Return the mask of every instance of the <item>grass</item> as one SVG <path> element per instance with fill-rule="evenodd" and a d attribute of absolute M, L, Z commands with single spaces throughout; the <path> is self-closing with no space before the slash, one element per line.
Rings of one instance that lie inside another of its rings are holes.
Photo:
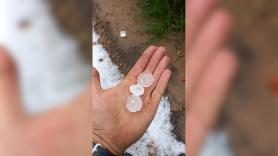
<path fill-rule="evenodd" d="M 138 0 L 143 13 L 144 18 L 145 20 L 146 18 L 147 22 L 146 32 L 150 34 L 155 38 L 161 39 L 162 38 L 169 32 L 180 32 L 184 31 L 185 17 L 185 0 Z"/>

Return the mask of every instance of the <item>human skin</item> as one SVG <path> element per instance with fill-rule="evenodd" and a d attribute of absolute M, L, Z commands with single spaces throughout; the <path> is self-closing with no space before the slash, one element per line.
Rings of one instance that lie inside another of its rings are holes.
<path fill-rule="evenodd" d="M 121 155 L 124 151 L 127 148 L 134 143 L 144 134 L 154 117 L 161 99 L 169 80 L 171 73 L 167 66 L 170 60 L 168 56 L 165 56 L 166 49 L 162 47 L 149 46 L 145 51 L 124 79 L 118 86 L 105 90 L 101 89 L 100 84 L 99 75 L 96 69 L 93 70 L 93 115 L 93 141 L 101 144 L 111 152 L 117 155 Z M 145 71 L 153 73 L 155 81 L 149 88 L 145 88 L 145 92 L 143 96 L 141 96 L 143 103 L 141 111 L 134 113 L 129 112 L 125 106 L 126 97 L 132 94 L 129 91 L 129 86 L 137 83 L 136 80 L 139 75 Z"/>
<path fill-rule="evenodd" d="M 0 47 L 0 116 L 1 114 L 0 123 L 0 156 L 15 156 L 19 155 L 24 156 L 66 156 L 87 155 L 91 155 L 91 141 L 90 137 L 91 133 L 91 110 L 90 112 L 91 104 L 91 89 L 87 89 L 84 93 L 73 100 L 60 107 L 48 112 L 37 115 L 30 115 L 24 112 L 21 99 L 17 77 L 16 66 L 11 58 L 3 47 Z"/>
<path fill-rule="evenodd" d="M 186 129 L 185 133 L 186 139 L 187 155 L 192 156 L 198 156 L 203 144 L 203 143 L 214 124 L 217 118 L 225 97 L 236 71 L 238 62 L 236 57 L 231 50 L 225 47 L 225 42 L 232 27 L 232 17 L 228 12 L 221 8 L 219 8 L 217 0 L 186 0 L 186 54 L 187 58 L 186 63 Z"/>

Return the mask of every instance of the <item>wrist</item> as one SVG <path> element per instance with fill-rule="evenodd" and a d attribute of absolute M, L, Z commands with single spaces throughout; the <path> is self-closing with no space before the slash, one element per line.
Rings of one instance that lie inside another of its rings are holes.
<path fill-rule="evenodd" d="M 97 144 L 93 142 L 93 147 L 92 152 L 93 156 L 116 156 L 109 151 L 102 146 L 104 145 L 98 144 Z"/>
<path fill-rule="evenodd" d="M 97 144 L 101 145 L 101 146 L 109 152 L 110 152 L 112 156 L 116 156 L 124 154 L 123 153 L 123 151 L 118 150 L 109 143 L 104 141 L 99 137 L 93 134 L 93 146 L 95 146 Z"/>

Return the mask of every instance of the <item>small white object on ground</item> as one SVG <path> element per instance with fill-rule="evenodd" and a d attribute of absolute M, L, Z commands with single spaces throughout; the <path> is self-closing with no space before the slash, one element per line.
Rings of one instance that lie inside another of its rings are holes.
<path fill-rule="evenodd" d="M 132 95 L 131 95 L 127 97 L 126 104 L 126 108 L 127 108 L 129 112 L 137 112 L 141 110 L 142 106 L 142 101 L 140 97 Z"/>
<path fill-rule="evenodd" d="M 140 74 L 137 79 L 137 83 L 143 86 L 144 87 L 149 87 L 153 84 L 154 80 L 154 78 L 152 74 L 153 73 L 147 72 L 143 72 L 145 73 Z"/>
<path fill-rule="evenodd" d="M 135 85 L 131 85 L 129 88 L 131 93 L 133 94 L 131 95 L 140 96 L 144 94 L 144 87 L 142 85 L 136 84 Z"/>
<path fill-rule="evenodd" d="M 123 38 L 127 37 L 127 32 L 125 31 L 120 31 L 120 37 Z"/>

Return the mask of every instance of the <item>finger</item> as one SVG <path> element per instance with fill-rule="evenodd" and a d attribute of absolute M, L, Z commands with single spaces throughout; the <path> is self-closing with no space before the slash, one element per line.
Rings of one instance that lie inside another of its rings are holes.
<path fill-rule="evenodd" d="M 156 51 L 154 55 L 152 57 L 147 66 L 145 71 L 148 72 L 153 73 L 153 72 L 161 60 L 165 54 L 166 50 L 164 47 L 159 47 Z"/>
<path fill-rule="evenodd" d="M 95 93 L 101 90 L 100 79 L 99 73 L 96 68 L 93 67 L 92 74 L 92 92 Z"/>
<path fill-rule="evenodd" d="M 171 71 L 169 69 L 165 69 L 160 77 L 156 86 L 152 93 L 151 98 L 151 102 L 146 108 L 153 114 L 155 114 L 157 110 L 159 104 L 162 96 L 163 96 L 164 92 L 165 91 L 169 81 L 171 75 Z"/>
<path fill-rule="evenodd" d="M 187 107 L 186 124 L 186 134 L 187 150 L 189 154 L 194 156 L 197 155 L 209 131 L 212 127 L 216 119 L 227 91 L 228 90 L 237 67 L 237 62 L 235 56 L 230 52 L 226 50 L 226 51 L 219 53 L 215 58 L 209 67 L 203 78 L 200 82 L 200 85 L 194 94 L 191 102 L 189 107 Z"/>
<path fill-rule="evenodd" d="M 165 69 L 167 70 L 164 70 L 157 84 L 155 89 L 150 97 L 147 97 L 149 98 L 143 101 L 150 101 L 148 102 L 144 102 L 143 106 L 140 112 L 134 114 L 135 118 L 136 119 L 140 118 L 139 122 L 143 122 L 141 124 L 139 123 L 137 124 L 142 125 L 146 125 L 146 129 L 147 128 L 153 119 L 156 113 L 159 104 L 163 94 L 165 90 L 171 75 L 171 73 L 169 69 Z"/>
<path fill-rule="evenodd" d="M 210 13 L 217 4 L 218 1 L 216 0 L 188 0 L 186 4 L 186 21 L 187 19 L 186 26 L 186 45 L 188 45 L 192 42 L 193 38 L 198 30 L 199 30 L 205 19 Z"/>
<path fill-rule="evenodd" d="M 149 96 L 150 94 L 154 89 L 155 88 L 158 81 L 160 77 L 163 72 L 167 67 L 170 61 L 170 58 L 168 56 L 164 56 L 159 63 L 156 68 L 153 74 L 154 79 L 155 81 L 153 85 L 148 88 L 145 89 L 145 96 Z"/>
<path fill-rule="evenodd" d="M 4 114 L 5 118 L 11 120 L 19 119 L 19 117 L 23 114 L 23 110 L 21 104 L 21 100 L 19 92 L 19 87 L 17 79 L 16 67 L 12 59 L 8 54 L 4 48 L 0 47 L 0 106 L 1 114 Z"/>
<path fill-rule="evenodd" d="M 188 71 L 186 75 L 186 90 L 188 94 L 187 97 L 193 97 L 189 94 L 192 93 L 191 89 L 194 89 L 196 84 L 208 65 L 211 59 L 220 50 L 218 50 L 224 43 L 231 29 L 232 25 L 231 19 L 230 15 L 226 12 L 222 10 L 218 10 L 213 13 L 213 14 L 210 20 L 209 20 L 194 44 L 187 55 L 188 61 L 186 65 L 187 71 Z M 210 38 L 213 36 L 213 39 Z"/>
<path fill-rule="evenodd" d="M 131 70 L 130 71 L 127 76 L 127 78 L 131 78 L 133 79 L 135 78 L 144 71 L 148 63 L 157 49 L 157 47 L 153 46 L 149 46 L 144 52 L 142 55 Z"/>

